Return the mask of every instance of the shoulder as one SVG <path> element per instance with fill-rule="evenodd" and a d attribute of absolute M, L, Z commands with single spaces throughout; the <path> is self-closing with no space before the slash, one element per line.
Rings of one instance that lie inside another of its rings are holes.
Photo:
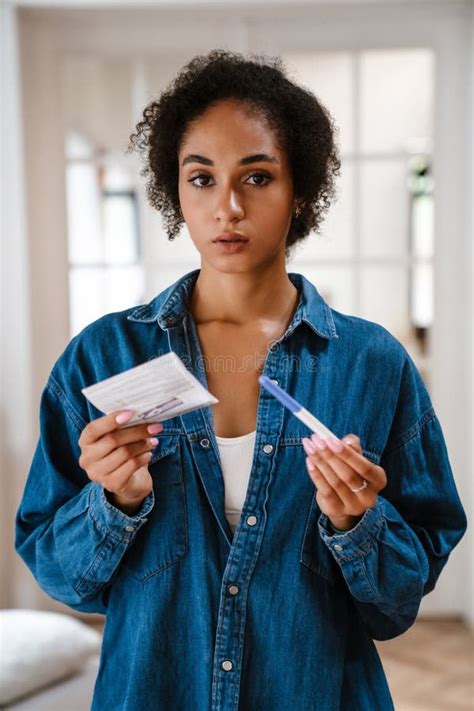
<path fill-rule="evenodd" d="M 407 359 L 411 360 L 408 352 L 402 343 L 386 328 L 381 324 L 356 316 L 345 314 L 332 308 L 330 308 L 338 337 L 337 341 L 338 347 L 348 350 L 351 357 L 369 357 L 375 361 L 382 361 L 386 363 L 388 358 L 391 365 L 403 366 Z"/>
<path fill-rule="evenodd" d="M 434 416 L 434 410 L 427 386 L 407 348 L 387 329 L 380 324 L 359 317 L 346 315 L 331 308 L 338 336 L 337 341 L 339 352 L 343 352 L 345 365 L 361 375 L 369 388 L 378 387 L 386 402 L 393 407 L 393 426 L 397 432 L 404 434 Z"/>

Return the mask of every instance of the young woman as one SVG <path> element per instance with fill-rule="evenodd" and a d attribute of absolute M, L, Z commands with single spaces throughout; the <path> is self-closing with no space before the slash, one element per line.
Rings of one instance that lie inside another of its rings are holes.
<path fill-rule="evenodd" d="M 422 379 L 404 347 L 383 326 L 330 309 L 312 283 L 298 273 L 286 273 L 285 262 L 293 246 L 318 227 L 334 193 L 334 179 L 340 168 L 331 118 L 313 94 L 289 80 L 280 61 L 217 50 L 192 60 L 159 98 L 146 107 L 130 145 L 144 153 L 149 202 L 162 213 L 171 240 L 184 222 L 201 257 L 201 269 L 190 271 L 147 304 L 102 317 L 73 338 L 52 369 L 41 399 L 40 436 L 17 517 L 16 548 L 45 592 L 74 609 L 106 614 L 102 653 L 92 706 L 93 711 L 224 711 L 251 710 L 386 711 L 394 707 L 374 642 L 402 634 L 415 620 L 422 596 L 430 592 L 466 525 L 439 422 Z M 81 388 L 173 349 L 220 402 L 159 424 L 120 428 L 132 413 L 99 413 L 81 394 Z M 258 385 L 259 373 L 270 376 L 339 436 L 324 443 Z"/>

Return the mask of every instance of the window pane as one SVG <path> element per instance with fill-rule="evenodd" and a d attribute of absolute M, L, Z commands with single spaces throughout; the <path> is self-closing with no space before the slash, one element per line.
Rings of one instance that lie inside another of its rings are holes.
<path fill-rule="evenodd" d="M 146 222 L 144 232 L 148 236 L 148 241 L 145 248 L 148 250 L 147 259 L 151 265 L 160 265 L 164 263 L 175 263 L 180 264 L 184 261 L 196 264 L 196 269 L 200 264 L 200 258 L 198 250 L 195 248 L 186 225 L 183 225 L 180 232 L 173 241 L 169 240 L 163 226 L 161 213 L 155 210 L 147 209 L 143 215 Z M 216 229 L 216 235 L 220 230 Z"/>
<path fill-rule="evenodd" d="M 354 181 L 353 177 L 354 173 L 352 163 L 343 162 L 337 184 L 337 192 L 336 199 L 331 205 L 320 228 L 320 234 L 311 233 L 304 241 L 296 246 L 293 258 L 300 261 L 326 259 L 346 259 L 354 254 L 353 234 L 354 216 Z"/>
<path fill-rule="evenodd" d="M 421 195 L 413 198 L 412 205 L 412 251 L 413 257 L 423 259 L 429 259 L 433 256 L 434 246 L 434 203 L 432 195 Z"/>
<path fill-rule="evenodd" d="M 104 270 L 105 292 L 105 311 L 108 312 L 125 309 L 139 303 L 143 302 L 144 283 L 143 276 L 143 270 L 141 266 L 134 266 L 111 267 Z"/>
<path fill-rule="evenodd" d="M 108 264 L 124 264 L 137 261 L 138 255 L 137 216 L 134 194 L 122 194 L 104 193 L 103 199 L 104 236 L 105 240 L 105 259 Z"/>
<path fill-rule="evenodd" d="M 187 273 L 199 267 L 199 262 L 196 266 L 185 263 L 181 263 L 179 264 L 156 265 L 148 274 L 147 284 L 149 285 L 145 300 L 148 300 L 172 284 Z"/>
<path fill-rule="evenodd" d="M 360 168 L 360 209 L 361 231 L 361 249 L 363 257 L 383 257 L 390 258 L 406 256 L 408 249 L 409 194 L 407 188 L 407 168 L 404 160 L 375 160 L 373 161 L 361 161 Z"/>
<path fill-rule="evenodd" d="M 337 141 L 343 153 L 354 151 L 353 126 L 354 105 L 352 73 L 353 69 L 353 59 L 349 53 L 337 52 L 323 53 L 298 53 L 284 54 L 282 58 L 292 71 L 292 78 L 304 85 L 318 97 L 332 115 L 339 130 Z"/>
<path fill-rule="evenodd" d="M 65 142 L 65 153 L 68 160 L 88 160 L 94 158 L 94 146 L 88 138 L 78 131 L 70 130 L 67 134 Z"/>
<path fill-rule="evenodd" d="M 360 115 L 361 137 L 360 143 L 362 152 L 410 151 L 415 143 L 419 149 L 429 149 L 432 136 L 434 57 L 432 50 L 418 49 L 404 49 L 387 51 L 369 51 L 361 53 L 360 70 L 361 98 Z"/>
<path fill-rule="evenodd" d="M 79 267 L 70 269 L 70 323 L 71 337 L 75 335 L 84 327 L 104 314 L 114 311 L 122 310 L 143 302 L 143 274 L 140 266 L 127 266 L 125 267 L 100 268 L 94 267 Z"/>
<path fill-rule="evenodd" d="M 71 264 L 97 263 L 103 260 L 102 240 L 100 232 L 100 193 L 96 169 L 93 163 L 73 163 L 66 166 L 66 187 L 69 260 Z"/>
<path fill-rule="evenodd" d="M 133 192 L 133 177 L 134 165 L 131 159 L 125 160 L 125 158 L 114 153 L 109 153 L 102 156 L 103 169 L 101 187 L 106 192 Z"/>
<path fill-rule="evenodd" d="M 412 268 L 411 299 L 411 319 L 413 324 L 419 328 L 427 328 L 431 326 L 433 322 L 433 267 L 431 263 L 415 264 Z"/>
<path fill-rule="evenodd" d="M 361 309 L 358 315 L 364 318 L 381 324 L 402 342 L 409 340 L 412 334 L 409 320 L 408 289 L 408 270 L 401 267 L 379 266 L 366 266 L 361 268 Z"/>
<path fill-rule="evenodd" d="M 307 266 L 296 264 L 290 268 L 288 267 L 287 271 L 301 273 L 315 285 L 317 290 L 327 303 L 333 308 L 344 313 L 353 314 L 354 304 L 353 298 L 354 290 L 353 271 L 351 267 L 345 266 Z"/>

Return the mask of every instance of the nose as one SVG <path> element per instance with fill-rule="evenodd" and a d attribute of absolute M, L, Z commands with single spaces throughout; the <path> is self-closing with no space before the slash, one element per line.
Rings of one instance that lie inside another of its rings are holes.
<path fill-rule="evenodd" d="M 215 211 L 215 218 L 223 223 L 232 222 L 243 219 L 245 213 L 241 196 L 230 187 L 222 189 L 219 193 L 218 202 Z"/>

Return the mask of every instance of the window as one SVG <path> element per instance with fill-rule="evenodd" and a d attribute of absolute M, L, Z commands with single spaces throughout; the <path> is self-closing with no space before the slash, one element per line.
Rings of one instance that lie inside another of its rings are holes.
<path fill-rule="evenodd" d="M 311 236 L 296 250 L 288 267 L 289 271 L 300 271 L 310 278 L 333 308 L 381 323 L 406 346 L 426 380 L 426 343 L 433 312 L 433 182 L 430 174 L 433 128 L 434 55 L 430 49 L 410 49 L 284 54 L 283 58 L 292 69 L 294 78 L 307 86 L 328 107 L 339 129 L 338 139 L 342 163 L 338 186 L 338 199 L 331 207 L 318 235 Z"/>
<path fill-rule="evenodd" d="M 141 302 L 144 288 L 142 267 L 140 263 L 139 234 L 137 199 L 132 183 L 132 173 L 123 157 L 111 152 L 106 153 L 98 151 L 85 137 L 76 132 L 69 132 L 66 145 L 66 185 L 67 205 L 71 336 L 75 335 L 87 324 L 108 312 L 120 310 Z"/>

